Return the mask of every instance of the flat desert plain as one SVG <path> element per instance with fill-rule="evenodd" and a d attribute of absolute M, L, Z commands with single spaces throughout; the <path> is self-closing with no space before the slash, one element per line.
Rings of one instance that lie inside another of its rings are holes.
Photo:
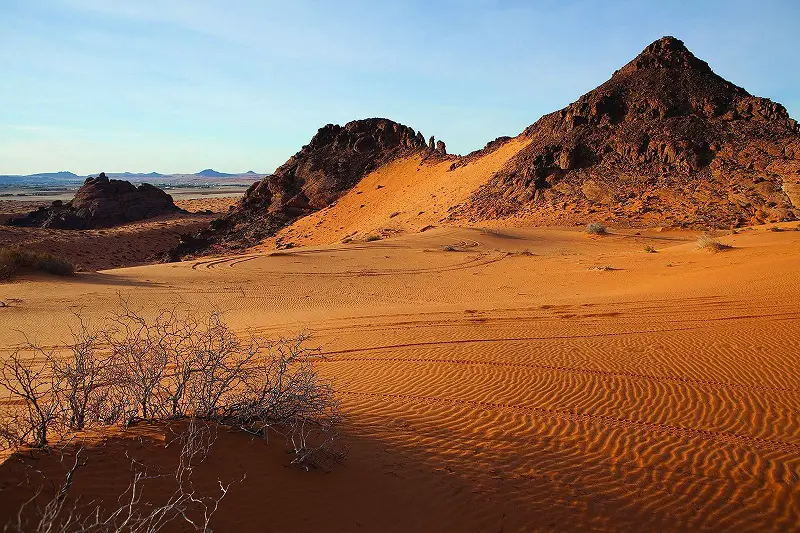
<path fill-rule="evenodd" d="M 9 200 L 0 200 L 0 242 L 5 246 L 52 254 L 69 261 L 80 270 L 97 270 L 156 262 L 180 241 L 181 234 L 192 234 L 203 229 L 220 213 L 224 213 L 237 201 L 237 197 L 206 197 L 176 200 L 176 205 L 186 212 L 172 213 L 108 228 L 85 230 L 63 230 L 4 226 L 5 220 L 23 215 L 50 203 Z"/>
<path fill-rule="evenodd" d="M 581 228 L 437 228 L 378 241 L 307 247 L 80 274 L 71 279 L 32 277 L 0 286 L 0 345 L 2 358 L 23 341 L 22 330 L 39 343 L 56 346 L 67 341 L 76 310 L 92 321 L 116 311 L 121 296 L 142 309 L 156 309 L 180 301 L 200 312 L 219 310 L 237 331 L 273 338 L 308 330 L 326 358 L 316 363 L 322 375 L 332 380 L 344 412 L 343 441 L 349 450 L 344 462 L 326 471 L 293 468 L 279 441 L 264 442 L 240 433 L 222 433 L 202 471 L 201 485 L 214 486 L 216 478 L 245 479 L 233 486 L 213 522 L 217 531 L 787 531 L 800 529 L 800 235 L 792 222 L 775 231 L 763 225 L 719 237 L 730 249 L 716 254 L 697 247 L 696 234 L 687 231 L 613 230 L 606 236 L 589 236 Z M 140 427 L 89 441 L 98 450 L 74 482 L 83 500 L 121 492 L 127 485 L 127 451 L 133 448 L 157 461 L 164 450 L 164 433 L 160 428 Z M 22 479 L 14 460 L 0 466 L 0 477 L 7 488 Z M 6 521 L 13 508 L 6 499 L 1 518 Z"/>

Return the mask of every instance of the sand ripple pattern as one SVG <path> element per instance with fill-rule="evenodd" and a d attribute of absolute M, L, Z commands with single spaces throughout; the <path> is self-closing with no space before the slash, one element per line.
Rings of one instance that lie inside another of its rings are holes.
<path fill-rule="evenodd" d="M 525 531 L 526 508 L 561 521 L 558 530 L 695 531 L 793 531 L 800 527 L 800 374 L 775 353 L 800 353 L 800 339 L 780 334 L 787 323 L 797 327 L 800 315 L 788 306 L 762 314 L 735 312 L 736 302 L 713 299 L 688 299 L 665 306 L 648 306 L 643 302 L 622 302 L 611 310 L 563 306 L 540 309 L 508 309 L 482 313 L 440 314 L 426 318 L 375 317 L 363 323 L 358 344 L 328 349 L 320 368 L 337 380 L 339 391 L 359 430 L 391 443 L 417 460 L 427 456 L 433 469 L 446 465 L 447 471 L 481 487 L 481 495 L 503 501 L 506 530 Z M 688 308 L 691 319 L 683 320 L 673 310 Z M 342 332 L 333 327 L 323 335 L 336 338 Z"/>

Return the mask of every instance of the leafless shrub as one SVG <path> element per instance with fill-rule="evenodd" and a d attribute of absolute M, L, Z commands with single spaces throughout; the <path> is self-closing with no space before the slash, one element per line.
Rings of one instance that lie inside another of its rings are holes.
<path fill-rule="evenodd" d="M 213 419 L 269 439 L 269 430 L 283 436 L 291 447 L 295 455 L 294 463 L 314 463 L 328 459 L 336 455 L 334 447 L 337 425 L 340 420 L 339 407 L 330 384 L 320 379 L 313 364 L 313 359 L 318 356 L 319 350 L 305 347 L 307 336 L 302 334 L 295 338 L 279 340 L 266 345 L 267 357 L 261 358 L 249 369 L 244 379 L 244 390 L 229 403 L 216 409 Z"/>
<path fill-rule="evenodd" d="M 126 491 L 118 498 L 116 507 L 110 513 L 97 503 L 81 506 L 78 500 L 70 497 L 70 490 L 76 472 L 87 463 L 79 449 L 62 485 L 56 489 L 53 498 L 40 505 L 42 490 L 38 491 L 22 505 L 14 520 L 7 525 L 5 530 L 20 533 L 107 533 L 118 532 L 141 533 L 156 533 L 173 522 L 183 522 L 191 531 L 210 532 L 210 522 L 233 483 L 218 481 L 219 491 L 214 495 L 203 494 L 194 486 L 193 475 L 195 467 L 206 459 L 216 438 L 216 433 L 209 425 L 192 418 L 167 446 L 177 443 L 181 446 L 174 474 L 153 473 L 141 462 L 131 458 L 131 481 Z M 144 498 L 144 486 L 149 480 L 164 479 L 174 476 L 174 488 L 165 501 L 156 504 Z"/>
<path fill-rule="evenodd" d="M 4 531 L 8 531 L 20 533 L 48 533 L 52 532 L 65 533 L 73 531 L 85 531 L 81 527 L 82 521 L 74 503 L 70 505 L 68 494 L 73 482 L 74 475 L 78 469 L 86 464 L 85 460 L 81 457 L 82 450 L 78 449 L 74 457 L 74 461 L 71 467 L 67 472 L 63 484 L 55 490 L 55 495 L 41 507 L 38 502 L 42 493 L 41 488 L 22 504 L 15 517 L 5 526 Z M 29 514 L 33 514 L 33 518 L 29 518 Z"/>
<path fill-rule="evenodd" d="M 61 410 L 57 394 L 61 384 L 57 377 L 50 372 L 47 363 L 33 358 L 24 358 L 20 352 L 16 352 L 0 363 L 0 386 L 7 391 L 12 400 L 3 405 L 3 411 L 0 417 L 0 437 L 5 445 L 13 448 L 26 443 L 36 447 L 47 446 L 51 429 L 60 421 Z"/>
<path fill-rule="evenodd" d="M 295 455 L 295 463 L 307 463 L 333 455 L 337 424 L 340 418 L 339 407 L 330 384 L 319 377 L 313 364 L 320 351 L 307 347 L 308 335 L 301 334 L 293 338 L 268 341 L 240 337 L 224 323 L 219 312 L 202 319 L 174 309 L 147 318 L 123 301 L 122 310 L 101 330 L 92 330 L 82 319 L 65 356 L 29 344 L 29 350 L 37 357 L 26 359 L 16 353 L 0 366 L 0 385 L 9 391 L 15 401 L 0 411 L 0 435 L 9 446 L 29 445 L 42 448 L 47 445 L 49 431 L 59 430 L 62 434 L 83 429 L 90 425 L 129 424 L 137 420 L 152 421 L 196 417 L 235 427 L 266 438 L 272 433 L 282 435 Z"/>
<path fill-rule="evenodd" d="M 100 335 L 87 327 L 82 318 L 78 316 L 81 326 L 77 331 L 73 331 L 73 341 L 71 345 L 71 356 L 63 359 L 57 357 L 51 352 L 38 351 L 44 354 L 56 381 L 60 385 L 54 390 L 62 413 L 62 417 L 67 428 L 74 431 L 82 430 L 89 424 L 98 422 L 100 407 L 103 402 L 101 392 L 110 358 L 101 351 Z"/>

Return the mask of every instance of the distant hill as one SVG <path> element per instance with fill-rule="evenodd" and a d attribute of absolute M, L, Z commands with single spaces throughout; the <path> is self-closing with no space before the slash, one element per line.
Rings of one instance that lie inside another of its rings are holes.
<path fill-rule="evenodd" d="M 135 178 L 159 178 L 164 177 L 167 175 L 156 172 L 144 173 L 124 172 L 119 173 L 105 173 L 110 178 L 122 178 L 126 179 Z"/>
<path fill-rule="evenodd" d="M 201 177 L 228 177 L 237 176 L 234 174 L 230 174 L 219 172 L 215 170 L 211 169 L 206 169 L 194 174 Z"/>
<path fill-rule="evenodd" d="M 42 173 L 33 175 L 33 177 L 45 178 L 62 179 L 77 179 L 81 177 L 71 172 L 67 171 L 58 171 L 60 172 L 46 173 Z"/>
<path fill-rule="evenodd" d="M 258 180 L 269 175 L 264 173 L 258 174 L 251 170 L 245 173 L 238 174 L 218 172 L 212 169 L 207 169 L 191 174 L 190 173 L 164 174 L 156 172 L 143 173 L 129 172 L 106 172 L 106 177 L 136 182 L 161 183 L 165 184 L 174 183 L 190 183 L 194 181 L 207 182 L 212 179 L 229 180 L 239 180 L 245 183 Z M 66 185 L 81 184 L 89 177 L 96 177 L 99 173 L 83 176 L 67 171 L 47 173 L 38 173 L 26 175 L 0 175 L 0 186 L 17 186 L 21 187 L 30 186 Z"/>

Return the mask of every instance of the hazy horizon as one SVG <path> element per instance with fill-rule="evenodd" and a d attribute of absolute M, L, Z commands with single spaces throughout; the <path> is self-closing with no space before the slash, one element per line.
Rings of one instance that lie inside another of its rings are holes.
<path fill-rule="evenodd" d="M 0 174 L 17 175 L 68 170 L 83 175 L 106 171 L 185 173 L 190 169 L 243 169 L 270 173 L 303 146 L 322 125 L 376 116 L 389 118 L 445 141 L 451 153 L 467 153 L 502 135 L 516 135 L 543 115 L 568 104 L 607 79 L 651 42 L 664 35 L 675 35 L 722 76 L 752 93 L 782 103 L 794 118 L 800 118 L 799 72 L 794 67 L 800 38 L 795 30 L 800 9 L 789 1 L 761 2 L 757 8 L 759 23 L 754 25 L 751 2 L 628 2 L 482 0 L 429 2 L 414 1 L 389 5 L 352 1 L 333 4 L 204 0 L 118 2 L 99 0 L 6 0 L 0 8 L 0 62 L 4 75 L 0 85 Z"/>
<path fill-rule="evenodd" d="M 234 171 L 229 172 L 224 170 L 215 169 L 209 167 L 193 172 L 187 171 L 167 173 L 156 170 L 146 171 L 106 170 L 84 173 L 76 173 L 69 169 L 47 170 L 36 171 L 23 174 L 10 174 L 0 172 L 0 176 L 17 176 L 21 177 L 32 176 L 37 176 L 62 173 L 63 172 L 70 172 L 79 177 L 84 177 L 96 175 L 103 173 L 110 175 L 139 175 L 146 176 L 154 173 L 163 176 L 171 176 L 182 175 L 189 176 L 196 175 L 209 170 L 235 177 L 244 176 L 252 173 L 252 175 L 267 175 L 272 172 L 261 172 L 250 170 L 238 172 Z"/>

